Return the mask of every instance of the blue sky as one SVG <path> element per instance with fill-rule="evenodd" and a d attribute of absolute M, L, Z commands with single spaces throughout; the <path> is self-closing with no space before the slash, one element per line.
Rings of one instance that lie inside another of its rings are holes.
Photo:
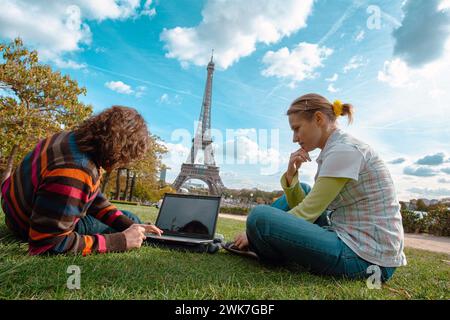
<path fill-rule="evenodd" d="M 285 114 L 290 102 L 300 95 L 311 92 L 320 93 L 332 101 L 336 99 L 353 104 L 356 110 L 355 121 L 351 126 L 340 120 L 341 128 L 371 145 L 388 164 L 401 200 L 423 197 L 432 198 L 450 197 L 450 131 L 448 125 L 450 118 L 450 45 L 448 39 L 450 24 L 448 0 L 385 1 L 277 0 L 163 0 L 157 1 L 121 0 L 89 1 L 79 0 L 43 1 L 5 0 L 0 3 L 0 39 L 5 41 L 20 35 L 28 45 L 39 50 L 42 60 L 76 79 L 88 92 L 82 100 L 93 105 L 96 112 L 115 104 L 131 106 L 143 114 L 152 132 L 164 140 L 170 151 L 164 162 L 171 167 L 167 178 L 170 183 L 175 177 L 190 148 L 186 133 L 192 134 L 199 115 L 206 75 L 206 64 L 214 47 L 216 67 L 213 88 L 212 125 L 216 129 L 215 147 L 225 185 L 232 188 L 255 187 L 267 190 L 279 189 L 279 177 L 285 170 L 289 154 L 296 150 Z M 314 161 L 301 168 L 301 180 L 312 184 L 317 167 Z M 316 150 L 311 153 L 313 161 L 321 150 Z M 227 130 L 236 136 L 227 136 Z"/>

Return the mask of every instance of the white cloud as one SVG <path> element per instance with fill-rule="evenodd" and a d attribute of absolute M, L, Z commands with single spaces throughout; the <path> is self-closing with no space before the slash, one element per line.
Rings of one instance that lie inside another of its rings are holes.
<path fill-rule="evenodd" d="M 409 166 L 404 168 L 404 174 L 409 175 L 421 177 L 429 177 L 436 176 L 438 173 L 438 171 L 434 169 L 427 167 L 421 166 L 419 167 Z"/>
<path fill-rule="evenodd" d="M 253 165 L 258 165 L 260 175 L 272 175 L 280 171 L 280 167 L 283 163 L 287 163 L 287 159 L 280 154 L 278 140 L 273 140 L 274 137 L 272 132 L 270 141 L 267 141 L 268 136 L 261 135 L 261 132 L 257 133 L 256 129 L 238 129 L 232 138 L 227 140 L 223 145 L 217 145 L 216 154 L 225 154 L 225 163 L 230 164 L 230 160 L 232 160 L 233 164 L 242 165 L 248 164 Z"/>
<path fill-rule="evenodd" d="M 106 52 L 106 48 L 102 47 L 96 47 L 94 50 L 95 53 L 102 53 Z"/>
<path fill-rule="evenodd" d="M 164 93 L 158 100 L 159 103 L 167 103 L 169 99 L 168 97 L 169 97 L 167 93 Z"/>
<path fill-rule="evenodd" d="M 338 79 L 338 75 L 336 72 L 332 77 L 324 79 L 327 81 L 330 82 L 336 82 Z"/>
<path fill-rule="evenodd" d="M 411 72 L 406 63 L 397 57 L 396 59 L 389 61 L 385 61 L 382 71 L 379 71 L 378 76 L 378 80 L 382 82 L 388 83 L 391 87 L 403 87 L 411 85 Z"/>
<path fill-rule="evenodd" d="M 59 57 L 55 57 L 57 58 L 54 58 L 54 62 L 59 68 L 68 69 L 82 69 L 86 67 L 86 64 L 84 63 L 79 63 L 74 61 L 70 59 L 64 60 Z"/>
<path fill-rule="evenodd" d="M 140 15 L 152 17 L 156 15 L 156 9 L 151 7 L 152 5 L 152 0 L 146 0 L 146 1 L 140 14 Z"/>
<path fill-rule="evenodd" d="M 427 197 L 425 198 L 436 197 L 445 197 L 450 196 L 450 189 L 442 188 L 433 189 L 429 188 L 421 188 L 415 187 L 407 190 L 408 191 L 418 196 Z"/>
<path fill-rule="evenodd" d="M 164 93 L 155 101 L 160 104 L 175 105 L 180 105 L 182 101 L 182 97 L 181 99 L 180 95 L 176 94 L 172 96 L 166 93 Z"/>
<path fill-rule="evenodd" d="M 328 86 L 327 90 L 332 93 L 335 93 L 340 91 L 340 89 L 336 89 L 332 83 Z"/>
<path fill-rule="evenodd" d="M 12 0 L 1 0 L 0 5 L 0 37 L 10 39 L 20 36 L 24 41 L 26 45 L 38 50 L 40 59 L 44 61 L 52 61 L 61 68 L 83 68 L 84 64 L 65 59 L 64 55 L 71 52 L 75 52 L 92 43 L 92 34 L 86 20 L 102 21 L 108 19 L 125 19 L 138 16 L 141 11 L 150 10 L 151 1 L 147 6 L 146 2 L 141 9 L 141 0 L 108 0 L 98 1 L 76 0 L 40 1 Z"/>
<path fill-rule="evenodd" d="M 393 35 L 395 42 L 394 51 L 394 55 L 402 59 L 411 67 L 420 67 L 443 57 L 445 50 L 445 43 L 450 34 L 450 12 L 444 9 L 448 8 L 448 4 L 441 0 L 409 0 L 402 3 L 403 18 L 401 26 L 394 30 Z"/>
<path fill-rule="evenodd" d="M 450 9 L 450 0 L 442 0 L 438 8 L 439 11 L 447 10 Z"/>
<path fill-rule="evenodd" d="M 105 83 L 105 86 L 111 90 L 122 94 L 133 94 L 134 92 L 131 87 L 131 86 L 126 84 L 121 81 L 110 81 Z"/>
<path fill-rule="evenodd" d="M 364 40 L 365 36 L 365 32 L 366 31 L 362 30 L 355 36 L 355 41 L 358 42 L 362 42 L 360 41 Z"/>
<path fill-rule="evenodd" d="M 444 178 L 439 178 L 438 181 L 439 183 L 450 184 L 450 179 Z"/>
<path fill-rule="evenodd" d="M 140 98 L 146 94 L 147 88 L 146 86 L 138 86 L 135 88 L 121 81 L 110 81 L 105 83 L 105 87 L 120 94 L 133 95 L 137 98 Z"/>
<path fill-rule="evenodd" d="M 297 83 L 306 79 L 312 79 L 317 77 L 316 69 L 323 66 L 323 61 L 333 53 L 333 50 L 326 47 L 321 47 L 316 44 L 301 42 L 290 51 L 288 48 L 284 47 L 275 52 L 274 51 L 270 51 L 265 54 L 262 61 L 266 65 L 266 69 L 262 70 L 262 75 L 267 76 L 273 76 L 290 80 L 292 86 Z"/>
<path fill-rule="evenodd" d="M 353 56 L 348 63 L 344 66 L 343 71 L 345 73 L 349 72 L 349 71 L 358 69 L 366 64 L 363 60 L 364 60 L 362 56 Z"/>
<path fill-rule="evenodd" d="M 180 143 L 176 143 L 162 142 L 163 145 L 167 148 L 168 152 L 163 157 L 162 162 L 171 169 L 167 173 L 167 182 L 173 182 L 180 171 L 182 163 L 184 163 L 189 155 L 190 151 L 190 148 Z"/>
<path fill-rule="evenodd" d="M 396 58 L 392 60 L 385 61 L 383 68 L 378 74 L 378 80 L 386 83 L 392 87 L 397 88 L 404 88 L 416 91 L 415 92 L 414 96 L 419 97 L 432 98 L 437 101 L 444 101 L 449 98 L 448 86 L 450 82 L 450 77 L 448 72 L 443 72 L 443 70 L 449 70 L 450 66 L 450 40 L 447 40 L 444 46 L 444 54 L 442 58 L 426 65 L 421 67 L 415 68 L 410 67 L 405 61 L 399 58 Z M 419 90 L 425 94 L 418 94 Z M 437 109 L 435 105 L 433 109 Z"/>
<path fill-rule="evenodd" d="M 207 0 L 202 12 L 202 21 L 196 27 L 176 27 L 172 29 L 164 29 L 160 36 L 161 40 L 165 42 L 166 56 L 170 58 L 176 58 L 185 66 L 190 63 L 197 65 L 205 65 L 209 60 L 211 49 L 215 50 L 216 62 L 219 67 L 226 69 L 243 57 L 248 56 L 255 51 L 257 43 L 274 44 L 284 37 L 288 36 L 305 27 L 307 18 L 311 12 L 314 0 L 285 0 L 281 6 L 278 0 L 249 0 L 245 1 L 223 0 L 219 1 Z"/>
<path fill-rule="evenodd" d="M 136 92 L 135 96 L 138 98 L 140 98 L 145 95 L 146 90 L 147 92 L 147 87 L 145 86 L 139 86 L 137 87 L 136 88 Z"/>
<path fill-rule="evenodd" d="M 233 148 L 235 142 L 236 144 L 236 152 L 235 156 L 238 163 L 242 163 L 246 162 L 251 163 L 267 164 L 272 161 L 276 161 L 277 163 L 281 163 L 282 161 L 279 151 L 274 148 L 269 148 L 265 149 L 261 148 L 259 144 L 254 140 L 246 136 L 239 136 L 236 140 L 228 141 L 227 146 L 227 153 Z"/>
<path fill-rule="evenodd" d="M 163 146 L 164 144 L 168 151 L 168 152 L 164 158 L 166 159 L 170 159 L 170 163 L 172 166 L 176 166 L 180 167 L 182 163 L 186 161 L 188 156 L 190 152 L 190 148 L 187 147 L 179 143 L 177 144 L 165 142 L 163 142 Z"/>

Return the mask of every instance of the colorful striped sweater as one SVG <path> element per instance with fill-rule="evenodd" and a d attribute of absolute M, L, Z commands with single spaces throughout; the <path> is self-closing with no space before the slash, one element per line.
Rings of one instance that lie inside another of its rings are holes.
<path fill-rule="evenodd" d="M 29 242 L 29 254 L 35 255 L 47 252 L 53 253 L 80 252 L 85 255 L 95 252 L 101 253 L 108 252 L 118 252 L 126 250 L 126 239 L 122 232 L 107 234 L 85 235 L 77 234 L 74 230 L 78 220 L 87 214 L 92 216 L 118 231 L 123 231 L 134 223 L 106 199 L 99 190 L 100 180 L 100 170 L 88 155 L 79 151 L 73 132 L 61 132 L 39 142 L 35 148 L 27 154 L 12 174 L 2 185 L 2 207 L 5 214 L 7 226 L 17 235 Z"/>

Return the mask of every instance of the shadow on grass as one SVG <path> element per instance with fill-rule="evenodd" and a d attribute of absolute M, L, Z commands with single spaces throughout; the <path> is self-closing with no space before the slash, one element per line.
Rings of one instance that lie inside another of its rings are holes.
<path fill-rule="evenodd" d="M 13 234 L 4 223 L 0 223 L 0 244 L 9 245 L 14 243 L 18 243 L 19 244 L 24 243 L 24 242 Z M 0 219 L 3 218 L 1 214 L 0 216 Z"/>

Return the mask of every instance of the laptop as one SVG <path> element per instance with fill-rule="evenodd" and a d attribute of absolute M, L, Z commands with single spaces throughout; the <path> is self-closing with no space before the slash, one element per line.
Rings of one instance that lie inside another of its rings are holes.
<path fill-rule="evenodd" d="M 148 240 L 166 242 L 176 242 L 190 244 L 196 244 L 209 243 L 213 242 L 216 228 L 217 220 L 219 212 L 221 196 L 213 196 L 165 193 L 155 225 L 165 232 L 160 236 L 153 234 L 146 234 Z"/>

